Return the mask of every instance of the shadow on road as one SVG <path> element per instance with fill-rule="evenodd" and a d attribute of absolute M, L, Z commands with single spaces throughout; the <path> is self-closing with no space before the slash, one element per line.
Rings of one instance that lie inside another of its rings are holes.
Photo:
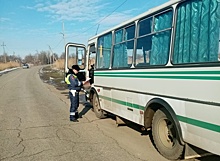
<path fill-rule="evenodd" d="M 88 112 L 92 107 L 93 106 L 89 103 L 88 102 L 84 103 L 84 108 L 82 109 L 83 110 L 79 112 L 79 116 L 80 118 Z"/>

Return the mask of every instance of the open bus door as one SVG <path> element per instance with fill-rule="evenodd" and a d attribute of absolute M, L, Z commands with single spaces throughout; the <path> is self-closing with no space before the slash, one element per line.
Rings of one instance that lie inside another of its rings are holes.
<path fill-rule="evenodd" d="M 67 75 L 69 71 L 69 69 L 72 69 L 72 65 L 79 65 L 80 69 L 81 69 L 77 75 L 78 79 L 81 81 L 85 81 L 86 79 L 86 46 L 82 44 L 71 43 L 67 43 L 65 47 L 65 74 Z"/>
<path fill-rule="evenodd" d="M 88 47 L 89 54 L 88 55 L 88 59 L 87 57 L 88 61 L 88 66 L 89 78 L 91 78 L 90 80 L 90 84 L 93 84 L 94 82 L 94 71 L 96 59 L 96 51 L 95 44 L 89 44 Z"/>

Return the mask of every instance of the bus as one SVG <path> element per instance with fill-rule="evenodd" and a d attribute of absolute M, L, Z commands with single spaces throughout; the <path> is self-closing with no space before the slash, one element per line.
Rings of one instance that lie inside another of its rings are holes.
<path fill-rule="evenodd" d="M 95 115 L 99 118 L 105 118 L 106 114 L 110 113 L 120 118 L 130 121 L 147 129 L 151 130 L 154 144 L 157 151 L 167 159 L 175 160 L 183 157 L 187 147 L 191 146 L 196 147 L 212 154 L 220 155 L 220 44 L 220 0 L 173 0 L 149 10 L 144 13 L 90 38 L 87 45 L 72 43 L 68 43 L 65 48 L 66 55 L 65 72 L 67 73 L 72 64 L 68 62 L 72 59 L 82 68 L 82 80 L 90 76 L 91 87 L 89 89 L 89 96 Z"/>

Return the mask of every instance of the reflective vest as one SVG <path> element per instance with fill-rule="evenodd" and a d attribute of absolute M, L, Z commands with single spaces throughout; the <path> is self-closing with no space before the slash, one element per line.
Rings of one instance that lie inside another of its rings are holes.
<path fill-rule="evenodd" d="M 71 84 L 69 80 L 69 77 L 72 75 L 70 74 L 68 74 L 65 78 L 66 85 L 67 84 Z M 77 79 L 77 76 L 73 74 L 72 74 L 75 79 L 76 77 Z"/>

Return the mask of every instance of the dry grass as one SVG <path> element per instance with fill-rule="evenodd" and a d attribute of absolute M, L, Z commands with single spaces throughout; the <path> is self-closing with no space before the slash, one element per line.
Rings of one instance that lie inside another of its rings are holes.
<path fill-rule="evenodd" d="M 65 60 L 63 59 L 60 59 L 56 60 L 57 61 L 53 64 L 53 68 L 59 69 L 62 70 L 64 69 L 64 64 Z M 77 63 L 74 63 L 77 61 L 73 58 L 72 58 L 68 60 L 68 64 L 71 65 L 69 67 L 70 69 L 72 65 Z"/>
<path fill-rule="evenodd" d="M 20 67 L 20 63 L 16 62 L 8 62 L 6 63 L 0 63 L 0 71 L 3 70 L 8 69 L 9 68 Z"/>
<path fill-rule="evenodd" d="M 64 70 L 64 64 L 65 60 L 63 59 L 60 59 L 56 60 L 57 61 L 53 64 L 53 68 L 61 70 Z M 71 68 L 72 66 L 72 65 L 76 64 L 76 59 L 74 58 L 70 58 L 68 61 L 69 66 L 67 67 Z M 94 64 L 95 64 L 95 59 L 93 58 L 94 59 L 90 59 L 89 62 L 90 65 Z M 80 64 L 80 68 L 84 68 L 84 65 L 81 65 Z M 83 58 L 82 63 L 84 64 L 84 60 L 85 61 Z M 90 67 L 92 66 L 88 66 Z"/>
<path fill-rule="evenodd" d="M 53 64 L 53 68 L 60 69 L 62 69 L 63 71 L 64 67 L 64 59 L 60 59 L 56 60 L 57 61 Z"/>

